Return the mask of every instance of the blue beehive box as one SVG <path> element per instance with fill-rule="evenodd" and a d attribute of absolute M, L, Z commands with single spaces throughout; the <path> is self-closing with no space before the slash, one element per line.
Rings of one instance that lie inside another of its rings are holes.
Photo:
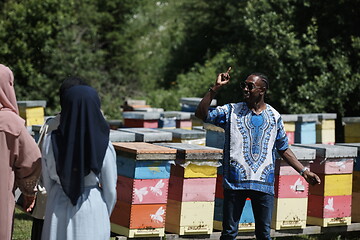
<path fill-rule="evenodd" d="M 316 131 L 317 115 L 309 114 L 300 114 L 302 115 L 298 115 L 298 120 L 296 121 L 295 128 L 295 143 L 308 144 L 315 144 L 316 142 Z"/>
<path fill-rule="evenodd" d="M 170 171 L 171 163 L 175 160 L 176 156 L 176 150 L 160 146 L 154 145 L 149 143 L 137 142 L 127 142 L 129 143 L 121 142 L 113 143 L 117 156 L 117 171 L 119 176 L 123 176 L 134 179 L 164 179 L 170 177 Z"/>

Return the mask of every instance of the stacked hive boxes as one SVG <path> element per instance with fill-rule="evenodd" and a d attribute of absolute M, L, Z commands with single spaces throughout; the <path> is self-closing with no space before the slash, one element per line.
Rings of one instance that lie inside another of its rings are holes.
<path fill-rule="evenodd" d="M 19 110 L 19 114 L 26 122 L 26 126 L 39 125 L 43 125 L 44 123 L 44 109 L 46 106 L 46 101 L 38 100 L 34 101 L 19 101 L 17 102 Z"/>
<path fill-rule="evenodd" d="M 342 118 L 342 120 L 344 127 L 344 134 L 345 142 L 348 143 L 359 143 L 360 141 L 360 117 L 344 117 L 346 118 Z"/>
<path fill-rule="evenodd" d="M 195 130 L 181 129 L 178 128 L 174 129 L 165 129 L 162 131 L 166 131 L 172 133 L 172 140 L 173 142 L 184 143 L 194 144 L 201 145 L 205 145 L 205 139 L 206 133 L 205 131 Z"/>
<path fill-rule="evenodd" d="M 295 125 L 295 143 L 308 144 L 315 144 L 316 142 L 316 124 L 318 120 L 317 115 L 311 114 L 301 114 L 303 115 L 298 115 L 298 118 Z"/>
<path fill-rule="evenodd" d="M 290 144 L 294 144 L 295 142 L 295 124 L 298 118 L 298 116 L 294 114 L 283 114 L 281 115 L 284 125 L 284 129 L 285 127 L 286 134 L 288 138 L 288 143 Z"/>
<path fill-rule="evenodd" d="M 354 222 L 360 222 L 360 204 L 358 204 L 360 201 L 360 143 L 346 143 L 344 144 L 339 144 L 339 145 L 352 147 L 356 147 L 358 150 L 357 154 L 357 158 L 355 159 L 353 171 L 353 179 L 352 198 L 352 212 L 351 214 L 353 223 Z"/>
<path fill-rule="evenodd" d="M 130 237 L 137 237 L 152 236 L 159 237 L 164 236 L 167 198 L 171 161 L 174 161 L 176 156 L 176 150 L 147 143 L 113 143 L 117 153 L 117 167 L 118 171 L 117 194 L 117 202 L 111 217 L 111 228 L 112 232 Z"/>
<path fill-rule="evenodd" d="M 337 113 L 319 113 L 318 116 L 318 124 L 316 124 L 316 143 L 331 144 L 335 144 L 335 121 L 337 117 Z"/>
<path fill-rule="evenodd" d="M 354 159 L 357 154 L 357 149 L 349 147 L 335 145 L 317 144 L 312 145 L 298 145 L 300 146 L 316 149 L 316 159 L 311 166 L 311 171 L 316 173 L 321 178 L 321 184 L 309 186 L 308 211 L 307 224 L 320 226 L 324 227 L 340 225 L 347 225 L 351 224 L 352 177 Z"/>
<path fill-rule="evenodd" d="M 134 133 L 135 135 L 135 141 L 138 142 L 147 142 L 151 143 L 156 142 L 163 142 L 172 141 L 172 134 L 169 132 L 161 131 L 157 129 L 141 128 L 122 128 L 117 131 L 121 132 Z"/>
<path fill-rule="evenodd" d="M 177 149 L 177 156 L 176 165 L 171 166 L 171 174 L 170 178 L 168 199 L 167 206 L 166 231 L 183 235 L 206 234 L 211 234 L 213 230 L 213 224 L 214 202 L 215 194 L 216 174 L 218 165 L 218 161 L 222 158 L 222 150 L 198 145 L 178 143 L 162 143 L 159 145 Z"/>
<path fill-rule="evenodd" d="M 286 229 L 306 228 L 308 197 L 308 184 L 303 177 L 299 175 L 296 171 L 283 160 L 279 157 L 276 161 L 275 170 L 275 194 L 273 215 L 271 227 L 277 230 Z M 310 166 L 310 162 L 314 160 L 316 156 L 315 149 L 309 149 L 293 146 L 289 147 L 298 159 L 304 166 L 308 167 Z"/>
<path fill-rule="evenodd" d="M 158 112 L 142 112 L 130 111 L 128 112 L 123 112 L 123 114 L 124 124 L 123 122 L 124 127 L 133 128 L 158 128 L 158 122 L 160 118 L 160 113 Z"/>
<path fill-rule="evenodd" d="M 165 128 L 170 129 L 175 128 L 192 129 L 191 113 L 187 112 L 173 111 L 165 111 L 167 112 L 160 113 L 159 126 L 159 128 Z"/>

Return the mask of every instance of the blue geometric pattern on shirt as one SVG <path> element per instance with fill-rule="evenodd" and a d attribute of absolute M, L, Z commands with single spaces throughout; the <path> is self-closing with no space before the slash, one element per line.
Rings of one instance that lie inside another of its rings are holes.
<path fill-rule="evenodd" d="M 267 166 L 263 171 L 260 178 L 261 180 L 267 182 L 272 182 L 270 183 L 274 182 L 274 168 L 273 164 L 271 164 Z"/>
<path fill-rule="evenodd" d="M 242 165 L 236 161 L 232 161 L 229 166 L 229 180 L 232 182 L 236 182 L 243 181 L 247 179 L 246 171 L 243 165 Z"/>
<path fill-rule="evenodd" d="M 266 159 L 267 154 L 268 150 L 268 145 L 271 135 L 271 131 L 276 125 L 274 114 L 270 111 L 265 110 L 259 115 L 254 114 L 245 104 L 239 112 L 239 116 L 244 116 L 237 118 L 237 124 L 240 131 L 243 137 L 243 150 L 244 158 L 246 162 L 252 170 L 255 174 Z"/>

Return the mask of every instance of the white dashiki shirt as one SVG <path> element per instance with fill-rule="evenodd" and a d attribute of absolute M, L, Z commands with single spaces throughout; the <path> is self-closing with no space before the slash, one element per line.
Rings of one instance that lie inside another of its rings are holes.
<path fill-rule="evenodd" d="M 288 141 L 281 116 L 275 109 L 266 103 L 266 109 L 262 111 L 259 115 L 250 110 L 245 102 L 241 102 L 234 104 L 228 104 L 221 106 L 209 111 L 206 122 L 221 127 L 225 130 L 224 159 L 223 157 L 223 185 L 225 189 L 242 190 L 254 190 L 274 195 L 274 178 L 275 154 L 277 150 L 286 150 L 288 147 Z"/>

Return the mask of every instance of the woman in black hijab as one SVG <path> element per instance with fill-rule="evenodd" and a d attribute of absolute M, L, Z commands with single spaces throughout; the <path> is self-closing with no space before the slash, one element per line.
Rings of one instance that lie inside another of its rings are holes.
<path fill-rule="evenodd" d="M 116 181 L 117 177 L 116 166 L 116 154 L 109 140 L 109 127 L 100 110 L 100 100 L 96 91 L 91 86 L 77 85 L 64 90 L 60 95 L 61 109 L 60 125 L 56 130 L 45 136 L 43 144 L 43 179 L 48 196 L 42 238 L 47 239 L 110 239 L 110 225 L 109 218 L 116 200 Z"/>

